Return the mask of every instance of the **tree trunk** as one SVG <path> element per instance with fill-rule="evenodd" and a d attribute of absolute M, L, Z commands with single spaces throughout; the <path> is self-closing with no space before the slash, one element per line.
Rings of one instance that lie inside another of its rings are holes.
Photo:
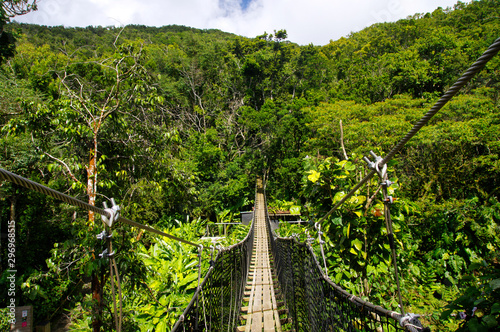
<path fill-rule="evenodd" d="M 87 167 L 87 187 L 88 203 L 93 206 L 95 206 L 97 183 L 97 139 L 98 138 L 94 137 L 94 148 L 90 152 L 90 157 L 89 164 Z M 93 229 L 95 221 L 95 214 L 93 211 L 89 211 L 89 226 Z"/>
<path fill-rule="evenodd" d="M 87 168 L 87 187 L 88 203 L 93 206 L 95 206 L 95 201 L 97 192 L 97 136 L 95 133 L 93 140 L 93 148 L 90 152 L 90 157 L 89 164 Z M 92 297 L 94 302 L 93 307 L 93 318 L 92 327 L 94 332 L 99 332 L 102 324 L 102 309 L 103 305 L 102 298 L 102 285 L 99 279 L 99 274 L 93 271 L 92 278 Z M 88 224 L 91 232 L 94 228 L 95 224 L 95 214 L 93 211 L 89 211 L 89 215 Z M 95 252 L 93 257 L 95 260 Z"/>
<path fill-rule="evenodd" d="M 101 313 L 102 315 L 102 306 L 101 289 L 101 285 L 99 279 L 98 273 L 94 272 L 92 276 L 92 297 L 94 301 L 93 308 L 93 320 L 92 324 L 93 332 L 99 332 L 102 324 Z"/>
<path fill-rule="evenodd" d="M 341 146 L 345 160 L 348 160 L 348 155 L 347 157 L 346 151 L 344 146 L 344 142 L 342 120 L 339 121 L 340 129 L 340 140 Z"/>
<path fill-rule="evenodd" d="M 15 220 L 16 220 L 16 206 L 17 198 L 14 194 L 10 199 L 10 221 Z"/>

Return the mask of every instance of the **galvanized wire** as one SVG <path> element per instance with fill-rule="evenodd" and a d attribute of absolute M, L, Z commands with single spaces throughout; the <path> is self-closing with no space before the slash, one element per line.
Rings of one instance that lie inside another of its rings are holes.
<path fill-rule="evenodd" d="M 240 320 L 240 310 L 243 298 L 251 260 L 255 229 L 255 224 L 252 220 L 252 225 L 244 240 L 238 243 L 220 250 L 213 261 L 211 261 L 211 265 L 203 280 L 193 296 L 190 302 L 181 315 L 171 330 L 172 332 L 183 331 L 197 332 L 198 331 L 214 332 L 225 331 L 235 331 Z"/>
<path fill-rule="evenodd" d="M 71 205 L 87 210 L 92 211 L 108 218 L 111 217 L 110 213 L 103 209 L 84 202 L 75 198 L 38 183 L 8 171 L 0 168 L 0 179 L 11 182 L 34 191 L 38 192 L 62 201 Z M 199 245 L 189 241 L 166 233 L 155 229 L 149 226 L 141 224 L 121 216 L 120 215 L 116 222 L 121 222 L 174 240 L 190 245 L 198 247 Z"/>
<path fill-rule="evenodd" d="M 482 70 L 487 63 L 500 51 L 500 38 L 498 38 L 476 61 L 455 83 L 414 126 L 394 147 L 382 160 L 378 165 L 381 167 L 389 162 L 414 135 L 424 126 L 428 123 L 430 119 L 446 105 L 459 91 L 463 87 L 473 78 L 475 74 Z M 328 217 L 348 199 L 360 188 L 373 177 L 376 171 L 372 170 L 352 189 L 325 215 L 317 222 L 321 223 Z"/>
<path fill-rule="evenodd" d="M 298 241 L 297 237 L 282 238 L 271 232 L 270 240 L 275 270 L 291 323 L 292 330 L 299 332 L 304 331 L 374 331 L 402 331 L 417 332 L 430 331 L 419 323 L 417 316 L 413 319 L 398 313 L 373 304 L 349 293 L 331 280 L 323 270 L 310 244 Z M 269 227 L 270 222 L 269 215 L 266 208 L 266 218 Z"/>
<path fill-rule="evenodd" d="M 458 93 L 460 89 L 466 85 L 478 72 L 482 70 L 487 63 L 500 51 L 500 38 L 498 38 L 476 61 L 455 83 L 413 127 L 397 144 L 386 156 L 381 162 L 381 166 L 382 166 L 391 160 L 394 156 L 422 127 L 426 125 L 431 118 L 449 101 Z"/>

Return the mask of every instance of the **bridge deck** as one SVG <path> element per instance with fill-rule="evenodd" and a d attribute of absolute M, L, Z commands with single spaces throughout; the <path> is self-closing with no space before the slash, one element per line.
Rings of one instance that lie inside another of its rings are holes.
<path fill-rule="evenodd" d="M 253 251 L 252 262 L 246 287 L 247 293 L 248 307 L 242 308 L 242 311 L 247 311 L 245 328 L 240 327 L 240 331 L 255 332 L 282 331 L 280 321 L 274 290 L 272 274 L 270 265 L 269 252 L 269 242 L 267 226 L 265 219 L 265 213 L 264 198 L 262 193 L 258 191 L 255 212 L 255 237 Z"/>

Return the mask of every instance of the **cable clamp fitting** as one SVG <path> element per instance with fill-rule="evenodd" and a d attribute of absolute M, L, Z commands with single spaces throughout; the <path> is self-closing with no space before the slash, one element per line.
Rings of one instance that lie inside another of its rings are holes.
<path fill-rule="evenodd" d="M 393 182 L 389 180 L 387 180 L 385 181 L 380 183 L 380 185 L 384 186 L 389 187 L 393 184 Z"/>
<path fill-rule="evenodd" d="M 399 319 L 399 322 L 401 327 L 405 327 L 407 325 L 411 325 L 419 329 L 422 329 L 422 325 L 419 319 L 421 317 L 419 314 L 407 313 L 407 314 Z"/>
<path fill-rule="evenodd" d="M 112 237 L 112 235 L 108 235 L 106 231 L 107 230 L 104 230 L 96 236 L 97 240 L 103 241 L 104 240 Z"/>
<path fill-rule="evenodd" d="M 109 249 L 105 249 L 100 255 L 99 253 L 99 257 L 102 259 L 111 258 L 114 256 L 115 252 L 113 252 L 109 253 L 108 250 Z"/>
<path fill-rule="evenodd" d="M 394 198 L 391 196 L 387 196 L 387 199 L 384 199 L 384 203 L 393 204 L 394 202 Z"/>
<path fill-rule="evenodd" d="M 120 208 L 116 203 L 114 199 L 115 198 L 111 198 L 112 207 L 108 209 L 108 206 L 106 202 L 103 203 L 104 209 L 109 215 L 109 217 L 101 214 L 101 218 L 104 223 L 109 227 L 111 227 L 114 222 L 119 218 L 120 212 Z"/>
<path fill-rule="evenodd" d="M 368 165 L 369 168 L 372 169 L 376 170 L 382 180 L 384 178 L 387 172 L 387 166 L 385 163 L 382 167 L 382 169 L 380 169 L 380 164 L 383 159 L 381 156 L 377 156 L 373 151 L 370 151 L 370 154 L 375 158 L 375 162 L 370 161 L 370 159 L 365 156 L 363 159 Z M 390 185 L 389 183 L 388 186 Z"/>

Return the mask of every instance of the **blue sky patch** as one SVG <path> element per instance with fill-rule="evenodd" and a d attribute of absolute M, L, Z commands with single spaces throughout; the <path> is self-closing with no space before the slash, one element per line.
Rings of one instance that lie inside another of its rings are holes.
<path fill-rule="evenodd" d="M 248 7 L 252 0 L 241 0 L 241 1 L 240 5 L 243 11 L 245 11 Z"/>

